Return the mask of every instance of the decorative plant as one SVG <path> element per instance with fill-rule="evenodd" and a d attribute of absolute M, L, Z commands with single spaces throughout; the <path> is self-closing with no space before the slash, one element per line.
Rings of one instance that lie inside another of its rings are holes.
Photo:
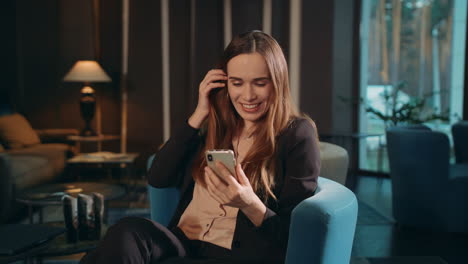
<path fill-rule="evenodd" d="M 388 111 L 382 111 L 369 104 L 367 100 L 360 98 L 359 103 L 365 105 L 366 112 L 383 121 L 386 127 L 391 126 L 395 126 L 399 124 L 419 124 L 436 120 L 449 121 L 450 113 L 449 109 L 447 109 L 438 113 L 436 109 L 427 105 L 428 100 L 436 94 L 433 93 L 427 94 L 422 97 L 410 96 L 408 100 L 402 100 L 400 95 L 402 91 L 406 86 L 406 82 L 401 81 L 391 89 L 385 89 L 380 95 L 383 100 L 385 107 Z M 344 101 L 350 101 L 342 97 L 340 97 Z"/>

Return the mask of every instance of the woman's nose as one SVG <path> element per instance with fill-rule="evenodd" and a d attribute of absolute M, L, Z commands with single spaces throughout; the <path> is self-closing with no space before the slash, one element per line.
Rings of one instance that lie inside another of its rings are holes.
<path fill-rule="evenodd" d="M 248 101 L 252 101 L 252 100 L 256 99 L 255 90 L 254 92 L 254 87 L 251 86 L 253 85 L 245 85 L 242 95 L 244 100 Z"/>

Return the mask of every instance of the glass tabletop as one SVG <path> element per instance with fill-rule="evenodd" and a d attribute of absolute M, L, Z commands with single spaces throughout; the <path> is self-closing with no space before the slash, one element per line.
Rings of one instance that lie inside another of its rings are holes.
<path fill-rule="evenodd" d="M 51 205 L 61 205 L 63 195 L 68 195 L 76 197 L 79 194 L 90 194 L 94 192 L 102 194 L 105 200 L 112 200 L 121 197 L 126 194 L 126 188 L 120 185 L 113 184 L 90 182 L 72 182 L 68 183 L 46 184 L 27 189 L 17 195 L 16 199 L 18 202 L 30 205 L 38 205 L 42 206 Z"/>

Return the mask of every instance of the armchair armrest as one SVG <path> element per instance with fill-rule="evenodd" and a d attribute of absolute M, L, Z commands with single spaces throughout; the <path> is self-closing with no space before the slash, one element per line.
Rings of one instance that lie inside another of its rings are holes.
<path fill-rule="evenodd" d="M 330 263 L 349 263 L 350 259 L 356 224 L 358 207 L 356 196 L 348 189 L 342 185 L 331 180 L 319 177 L 317 189 L 315 195 L 301 202 L 292 212 L 291 219 L 286 260 L 287 264 L 315 263 L 319 264 Z"/>
<path fill-rule="evenodd" d="M 78 135 L 79 131 L 76 129 L 35 129 L 36 132 L 40 138 L 42 143 L 63 143 L 71 145 L 74 143 L 66 138 L 69 136 L 74 135 Z"/>

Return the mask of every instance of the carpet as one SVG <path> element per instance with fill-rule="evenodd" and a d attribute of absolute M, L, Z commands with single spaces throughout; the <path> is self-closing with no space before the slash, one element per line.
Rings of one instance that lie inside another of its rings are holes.
<path fill-rule="evenodd" d="M 401 256 L 397 257 L 375 258 L 368 258 L 366 259 L 368 264 L 447 264 L 447 262 L 437 256 Z M 358 263 L 353 263 L 351 260 L 351 264 L 356 264 Z M 366 262 L 362 263 L 363 264 Z"/>
<path fill-rule="evenodd" d="M 385 216 L 381 214 L 375 209 L 369 205 L 359 200 L 358 205 L 358 212 L 357 225 L 390 225 L 394 223 L 394 220 L 390 219 Z"/>
<path fill-rule="evenodd" d="M 448 263 L 439 257 L 435 256 L 402 256 L 398 257 L 394 257 L 376 258 L 352 257 L 350 263 L 351 264 L 446 264 Z"/>
<path fill-rule="evenodd" d="M 399 257 L 377 258 L 372 258 L 352 257 L 350 263 L 351 264 L 448 264 L 444 260 L 439 257 L 425 256 L 420 257 L 416 256 L 409 256 L 407 257 Z M 80 260 L 46 260 L 42 262 L 45 264 L 78 264 Z M 18 264 L 23 262 L 17 262 Z"/>

